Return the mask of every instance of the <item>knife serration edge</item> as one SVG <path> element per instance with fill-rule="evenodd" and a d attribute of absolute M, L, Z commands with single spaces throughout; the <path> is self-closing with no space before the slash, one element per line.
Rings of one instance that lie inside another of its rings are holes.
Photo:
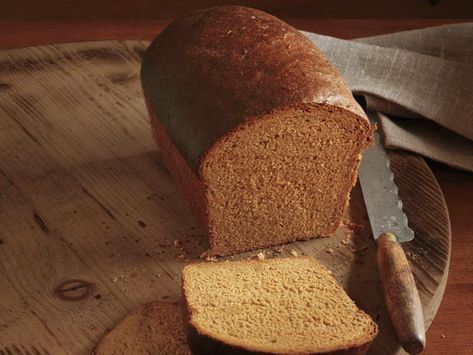
<path fill-rule="evenodd" d="M 398 188 L 394 181 L 394 174 L 391 168 L 389 157 L 385 149 L 382 145 L 379 132 L 374 131 L 374 145 L 365 151 L 361 163 L 359 175 L 360 182 L 374 238 L 377 239 L 380 234 L 388 232 L 394 234 L 399 242 L 411 241 L 414 237 L 414 233 L 408 224 L 408 219 L 403 210 L 403 204 L 398 194 Z M 372 124 L 376 124 L 376 113 L 366 110 L 367 114 Z"/>

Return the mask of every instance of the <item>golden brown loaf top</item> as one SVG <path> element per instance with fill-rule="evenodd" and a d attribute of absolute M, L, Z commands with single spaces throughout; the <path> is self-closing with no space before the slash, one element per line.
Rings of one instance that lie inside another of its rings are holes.
<path fill-rule="evenodd" d="M 311 41 L 294 28 L 275 17 L 261 11 L 245 7 L 223 6 L 195 12 L 170 24 L 155 40 L 144 55 L 141 76 L 143 88 L 150 108 L 162 123 L 174 144 L 192 169 L 199 174 L 199 162 L 204 152 L 218 139 L 244 121 L 256 118 L 263 114 L 286 107 L 291 107 L 306 103 L 323 103 L 344 108 L 366 118 L 364 113 L 353 98 L 349 89 L 337 70 L 333 67 Z"/>

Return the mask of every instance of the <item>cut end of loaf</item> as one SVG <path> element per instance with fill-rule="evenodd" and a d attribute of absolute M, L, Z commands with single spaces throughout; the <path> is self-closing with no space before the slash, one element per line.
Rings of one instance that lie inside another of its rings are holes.
<path fill-rule="evenodd" d="M 355 181 L 361 153 L 371 138 L 371 128 L 366 117 L 339 73 L 307 37 L 281 20 L 258 10 L 235 6 L 224 6 L 197 11 L 170 24 L 153 42 L 144 55 L 141 73 L 143 88 L 152 115 L 156 116 L 161 122 L 152 122 L 156 137 L 163 153 L 163 160 L 188 200 L 205 233 L 209 236 L 211 256 L 223 256 L 303 239 L 331 235 L 339 225 L 349 197 L 349 192 Z"/>
<path fill-rule="evenodd" d="M 189 324 L 200 334 L 221 343 L 248 351 L 268 353 L 303 354 L 333 352 L 343 350 L 366 349 L 377 333 L 377 326 L 367 314 L 360 310 L 356 306 L 325 268 L 312 259 L 304 257 L 257 261 L 246 261 L 197 264 L 186 266 L 183 271 L 183 290 L 189 313 Z"/>
<path fill-rule="evenodd" d="M 226 255 L 258 248 L 333 234 L 339 225 L 349 200 L 349 193 L 356 180 L 361 153 L 371 143 L 371 128 L 366 119 L 342 108 L 321 104 L 305 104 L 295 108 L 279 110 L 243 123 L 239 127 L 223 137 L 204 155 L 200 172 L 206 195 L 211 255 Z"/>

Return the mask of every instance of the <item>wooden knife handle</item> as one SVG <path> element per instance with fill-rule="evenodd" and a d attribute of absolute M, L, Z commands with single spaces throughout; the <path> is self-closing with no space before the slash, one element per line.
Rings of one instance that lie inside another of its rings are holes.
<path fill-rule="evenodd" d="M 390 233 L 384 233 L 377 239 L 377 262 L 387 308 L 390 318 L 400 342 L 405 351 L 411 354 L 416 354 L 422 352 L 425 346 L 425 329 L 422 305 L 420 301 L 419 295 L 411 269 L 405 254 L 401 246 L 397 241 L 395 236 Z"/>

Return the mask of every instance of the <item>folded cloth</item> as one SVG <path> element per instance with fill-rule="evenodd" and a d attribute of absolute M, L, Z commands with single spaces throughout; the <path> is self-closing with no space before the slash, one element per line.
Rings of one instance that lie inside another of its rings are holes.
<path fill-rule="evenodd" d="M 388 148 L 409 150 L 457 168 L 473 171 L 473 23 L 463 23 L 402 32 L 357 39 L 349 41 L 307 32 L 304 32 L 325 54 L 334 65 L 341 71 L 355 95 L 363 95 L 369 109 L 384 113 L 381 117 L 379 124 L 384 139 L 384 143 Z"/>

